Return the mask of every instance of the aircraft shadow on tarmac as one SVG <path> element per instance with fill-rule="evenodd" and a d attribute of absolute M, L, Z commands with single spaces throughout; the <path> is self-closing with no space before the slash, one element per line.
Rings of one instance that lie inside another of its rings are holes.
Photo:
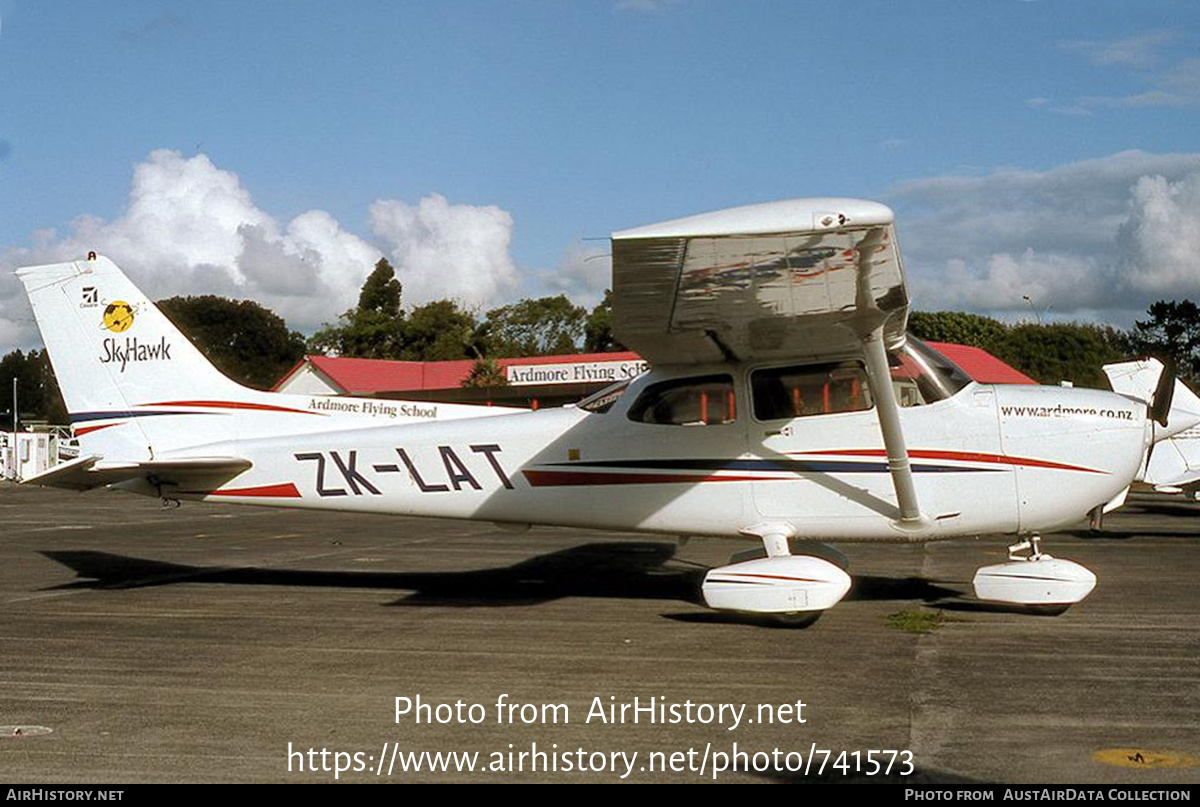
<path fill-rule="evenodd" d="M 147 587 L 186 582 L 268 586 L 291 586 L 325 588 L 365 588 L 414 592 L 390 605 L 456 607 L 531 605 L 570 596 L 699 601 L 699 587 L 706 569 L 674 561 L 675 547 L 668 543 L 592 543 L 530 558 L 507 567 L 451 572 L 376 572 L 304 570 L 256 567 L 216 567 L 192 566 L 93 551 L 45 551 L 41 554 L 74 570 L 83 579 L 57 587 L 111 589 Z"/>
<path fill-rule="evenodd" d="M 40 554 L 73 570 L 80 579 L 51 588 L 123 589 L 190 583 L 329 588 L 364 588 L 413 592 L 388 604 L 394 606 L 485 607 L 533 605 L 568 597 L 605 597 L 678 601 L 703 605 L 700 589 L 707 567 L 675 558 L 675 544 L 655 542 L 602 542 L 590 543 L 534 557 L 506 567 L 450 572 L 372 572 L 307 570 L 255 567 L 194 566 L 88 550 L 46 550 Z M 848 601 L 915 601 L 938 607 L 955 602 L 962 592 L 915 577 L 887 577 L 856 574 Z M 663 614 L 678 621 L 780 625 L 776 620 L 758 620 L 749 615 L 706 611 Z M 802 619 L 791 626 L 804 626 Z"/>
<path fill-rule="evenodd" d="M 1197 532 L 1193 529 L 1189 530 L 1173 529 L 1155 529 L 1115 530 L 1105 526 L 1102 530 L 1081 529 L 1060 531 L 1057 535 L 1066 535 L 1087 541 L 1108 540 L 1124 541 L 1139 538 L 1197 538 Z"/>

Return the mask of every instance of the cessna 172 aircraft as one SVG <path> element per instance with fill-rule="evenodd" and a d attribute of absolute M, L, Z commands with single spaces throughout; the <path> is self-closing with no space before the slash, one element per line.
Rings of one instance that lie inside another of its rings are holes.
<path fill-rule="evenodd" d="M 174 501 L 187 499 L 691 535 L 760 540 L 766 555 L 709 570 L 702 597 L 714 609 L 813 618 L 846 595 L 852 579 L 815 541 L 915 542 L 998 533 L 1017 537 L 1008 562 L 981 568 L 974 580 L 976 597 L 1019 605 L 1064 607 L 1088 595 L 1096 581 L 1089 569 L 1039 552 L 1038 531 L 1076 522 L 1096 507 L 1117 507 L 1142 465 L 1153 436 L 1146 404 L 1105 390 L 975 384 L 950 362 L 905 334 L 908 300 L 891 209 L 862 199 L 798 199 L 731 209 L 618 232 L 612 236 L 615 328 L 619 340 L 649 360 L 652 370 L 568 407 L 535 411 L 359 399 L 291 396 L 248 390 L 220 375 L 113 263 L 102 257 L 20 270 L 82 447 L 78 458 L 25 481 L 78 489 L 109 485 Z"/>

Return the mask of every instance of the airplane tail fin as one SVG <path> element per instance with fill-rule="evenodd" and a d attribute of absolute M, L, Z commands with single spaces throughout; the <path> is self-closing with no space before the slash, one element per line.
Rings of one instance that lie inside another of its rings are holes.
<path fill-rule="evenodd" d="M 1154 401 L 1159 380 L 1164 368 L 1161 362 L 1153 358 L 1107 365 L 1103 368 L 1114 391 L 1150 404 Z M 1176 379 L 1174 383 L 1174 390 L 1165 426 L 1154 423 L 1154 441 L 1158 442 L 1176 435 L 1200 424 L 1200 398 L 1182 382 Z"/>
<path fill-rule="evenodd" d="M 214 417 L 195 417 L 195 428 L 181 428 L 178 418 L 157 418 L 164 414 L 202 414 L 215 408 L 209 404 L 222 403 L 234 407 L 262 396 L 224 377 L 199 351 L 121 271 L 110 259 L 90 255 L 88 260 L 22 268 L 16 273 L 25 287 L 76 433 L 85 452 L 135 461 L 154 458 L 155 451 L 227 438 L 232 425 Z M 171 421 L 171 428 L 155 427 L 154 420 Z"/>

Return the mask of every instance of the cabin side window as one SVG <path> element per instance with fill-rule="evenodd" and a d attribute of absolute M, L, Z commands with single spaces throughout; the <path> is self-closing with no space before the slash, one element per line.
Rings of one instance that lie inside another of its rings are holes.
<path fill-rule="evenodd" d="M 736 418 L 736 404 L 733 379 L 728 375 L 712 375 L 665 381 L 649 386 L 629 410 L 628 416 L 631 421 L 652 424 L 689 426 L 732 424 Z"/>
<path fill-rule="evenodd" d="M 863 366 L 857 362 L 837 362 L 824 364 L 760 369 L 750 374 L 755 416 L 760 421 L 795 418 L 872 409 L 873 404 Z"/>

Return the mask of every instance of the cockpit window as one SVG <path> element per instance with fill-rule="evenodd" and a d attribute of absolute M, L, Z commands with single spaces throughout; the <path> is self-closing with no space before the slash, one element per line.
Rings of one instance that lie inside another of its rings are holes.
<path fill-rule="evenodd" d="M 869 410 L 874 405 L 864 366 L 856 360 L 821 364 L 759 369 L 750 374 L 755 418 L 762 421 Z M 904 407 L 925 405 L 949 398 L 971 382 L 971 378 L 949 360 L 918 340 L 909 337 L 904 347 L 889 355 L 892 383 L 898 403 Z"/>
<path fill-rule="evenodd" d="M 607 413 L 629 386 L 631 379 L 627 379 L 606 387 L 581 400 L 576 406 L 587 411 L 599 414 Z"/>
<path fill-rule="evenodd" d="M 889 356 L 892 380 L 900 406 L 916 406 L 928 404 L 949 398 L 971 382 L 971 378 L 951 361 L 919 340 L 909 336 L 904 347 L 899 351 Z"/>
<path fill-rule="evenodd" d="M 702 425 L 718 425 L 732 423 L 736 420 L 736 406 L 733 378 L 728 375 L 713 375 L 666 381 L 649 386 L 629 410 L 628 417 L 633 421 L 652 424 L 695 426 Z"/>
<path fill-rule="evenodd" d="M 864 369 L 858 362 L 849 361 L 824 364 L 761 369 L 753 372 L 751 378 L 755 417 L 759 420 L 787 419 L 834 413 L 867 410 L 873 405 Z"/>

